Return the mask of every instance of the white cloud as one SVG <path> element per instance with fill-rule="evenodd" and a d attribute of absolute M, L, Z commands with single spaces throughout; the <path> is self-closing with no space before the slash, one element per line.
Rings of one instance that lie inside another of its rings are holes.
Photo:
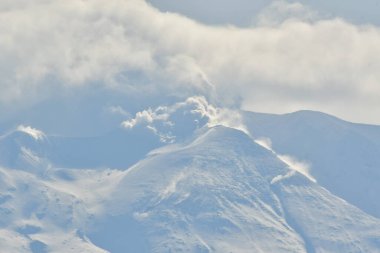
<path fill-rule="evenodd" d="M 237 129 L 249 134 L 242 122 L 241 116 L 239 112 L 228 109 L 220 108 L 214 106 L 208 103 L 204 97 L 195 96 L 188 98 L 183 102 L 179 102 L 169 106 L 160 106 L 155 109 L 150 108 L 136 113 L 135 117 L 123 122 L 122 126 L 127 129 L 133 129 L 137 127 L 147 128 L 160 137 L 162 142 L 170 143 L 175 141 L 177 139 L 183 139 L 193 134 L 195 130 L 205 126 L 211 127 L 221 125 Z"/>
<path fill-rule="evenodd" d="M 287 21 L 295 21 L 312 22 L 320 19 L 320 14 L 306 6 L 298 2 L 294 2 L 290 3 L 283 0 L 278 1 L 274 1 L 267 7 L 262 10 L 257 17 L 256 24 L 262 26 L 277 26 Z"/>
<path fill-rule="evenodd" d="M 142 124 L 146 124 L 148 125 L 154 122 L 155 121 L 165 121 L 167 120 L 169 115 L 167 113 L 163 113 L 161 114 L 158 109 L 154 112 L 153 113 L 152 109 L 148 109 L 140 112 L 137 112 L 135 118 L 122 122 L 122 126 L 128 129 L 131 129 L 138 125 Z"/>
<path fill-rule="evenodd" d="M 130 113 L 124 109 L 120 106 L 111 106 L 107 108 L 107 111 L 111 113 L 112 114 L 116 114 L 124 116 L 130 116 Z"/>
<path fill-rule="evenodd" d="M 380 92 L 380 28 L 373 26 L 356 26 L 341 19 L 315 20 L 311 10 L 297 3 L 278 2 L 266 9 L 262 16 L 261 26 L 244 29 L 229 27 L 213 27 L 200 24 L 176 14 L 160 12 L 141 0 L 113 0 L 105 2 L 100 0 L 87 1 L 61 0 L 52 1 L 38 0 L 24 1 L 17 0 L 0 2 L 0 32 L 2 36 L 0 43 L 0 103 L 20 102 L 54 94 L 57 90 L 89 85 L 102 86 L 129 93 L 136 92 L 141 96 L 148 93 L 180 96 L 203 95 L 215 103 L 227 105 L 240 104 L 244 109 L 275 112 L 284 112 L 301 109 L 310 109 L 326 111 L 351 120 L 380 123 L 380 103 L 378 99 Z M 275 21 L 267 18 L 278 11 L 286 17 Z"/>

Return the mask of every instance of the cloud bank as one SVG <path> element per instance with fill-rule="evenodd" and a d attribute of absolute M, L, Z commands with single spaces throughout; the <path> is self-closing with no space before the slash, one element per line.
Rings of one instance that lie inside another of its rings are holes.
<path fill-rule="evenodd" d="M 66 0 L 49 1 L 45 0 L 15 0 L 0 2 L 0 32 L 2 36 L 0 43 L 0 102 L 3 106 L 22 103 L 32 103 L 59 92 L 84 87 L 100 87 L 143 97 L 147 94 L 171 96 L 183 98 L 195 95 L 202 95 L 215 104 L 239 107 L 250 110 L 281 113 L 301 109 L 313 109 L 332 113 L 350 120 L 376 123 L 380 123 L 380 103 L 378 99 L 380 92 L 380 30 L 377 26 L 351 24 L 340 18 L 322 19 L 311 10 L 300 4 L 291 4 L 283 1 L 273 3 L 260 14 L 258 24 L 252 28 L 216 27 L 201 24 L 177 14 L 161 12 L 142 0 L 111 0 L 106 2 L 99 0 L 88 1 Z M 274 14 L 283 18 L 274 21 Z"/>

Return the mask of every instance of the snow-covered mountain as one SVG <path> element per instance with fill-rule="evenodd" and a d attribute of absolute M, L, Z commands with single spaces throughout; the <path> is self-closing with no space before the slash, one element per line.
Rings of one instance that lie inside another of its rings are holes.
<path fill-rule="evenodd" d="M 273 148 L 277 152 L 295 157 L 310 164 L 310 172 L 317 180 L 319 184 L 335 194 L 355 205 L 375 217 L 380 218 L 380 199 L 378 195 L 380 191 L 380 126 L 357 124 L 347 122 L 323 113 L 310 111 L 302 111 L 294 113 L 281 115 L 275 115 L 255 113 L 245 113 L 245 122 L 250 131 L 255 138 L 269 138 Z"/>
<path fill-rule="evenodd" d="M 26 169 L 33 165 L 40 167 L 39 163 L 35 164 L 38 160 L 40 163 L 42 158 L 58 167 L 73 168 L 100 168 L 109 167 L 121 169 L 126 169 L 145 156 L 149 151 L 162 145 L 158 137 L 153 134 L 147 129 L 137 129 L 132 132 L 119 129 L 108 133 L 102 136 L 90 137 L 77 137 L 47 136 L 42 133 L 35 135 L 40 131 L 29 127 L 22 126 L 0 138 L 0 151 L 2 154 L 0 160 L 3 166 L 21 169 Z M 133 145 L 138 142 L 140 145 Z"/>
<path fill-rule="evenodd" d="M 380 221 L 366 214 L 303 176 L 280 160 L 275 154 L 252 141 L 248 136 L 239 131 L 223 127 L 215 127 L 201 134 L 189 144 L 163 148 L 154 152 L 145 160 L 132 167 L 118 184 L 113 197 L 107 205 L 115 213 L 108 213 L 98 232 L 91 236 L 94 242 L 100 241 L 100 245 L 112 245 L 115 239 L 103 235 L 112 234 L 117 223 L 116 231 L 123 231 L 128 227 L 138 231 L 147 239 L 144 243 L 121 236 L 118 248 L 108 248 L 113 252 L 124 252 L 119 248 L 128 249 L 132 252 L 166 252 L 170 249 L 174 252 L 337 252 L 341 251 L 366 252 L 375 252 L 379 249 Z"/>
<path fill-rule="evenodd" d="M 183 104 L 138 114 L 135 118 L 122 123 L 124 127 L 102 136 L 90 138 L 68 138 L 61 136 L 51 136 L 33 128 L 22 126 L 0 137 L 0 252 L 216 252 L 380 252 L 380 218 L 378 199 L 380 176 L 379 163 L 380 127 L 348 123 L 324 114 L 306 111 L 285 115 L 272 115 L 242 112 L 243 128 L 221 120 L 219 125 L 215 120 L 219 112 L 210 107 L 192 103 L 190 107 Z"/>

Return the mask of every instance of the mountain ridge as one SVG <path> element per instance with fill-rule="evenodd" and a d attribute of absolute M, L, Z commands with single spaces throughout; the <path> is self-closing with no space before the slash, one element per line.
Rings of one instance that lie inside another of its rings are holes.
<path fill-rule="evenodd" d="M 32 145 L 55 142 L 51 136 L 45 134 L 43 139 L 33 138 L 25 132 L 14 135 L 18 147 L 25 147 L 43 162 L 35 165 L 39 170 L 26 169 L 22 163 L 14 163 L 20 167 L 16 171 L 2 162 L 0 172 L 1 189 L 0 202 L 0 231 L 4 236 L 0 243 L 0 247 L 12 252 L 60 252 L 69 246 L 72 252 L 167 252 L 168 249 L 177 252 L 290 252 L 380 252 L 380 219 L 361 210 L 360 206 L 320 185 L 320 177 L 315 181 L 298 171 L 296 160 L 306 158 L 293 153 L 291 148 L 279 149 L 277 135 L 263 135 L 277 129 L 285 130 L 280 123 L 275 129 L 267 128 L 260 117 L 256 117 L 254 122 L 246 125 L 251 135 L 239 130 L 221 125 L 200 128 L 187 138 L 172 144 L 161 144 L 144 149 L 145 155 L 135 159 L 131 166 L 82 168 L 56 166 L 47 156 L 40 157 L 38 153 L 39 146 L 34 150 Z M 126 140 L 123 135 L 134 134 L 133 130 L 123 130 L 110 140 Z M 153 132 L 138 128 L 141 134 L 135 137 L 146 137 L 147 132 L 159 142 Z M 0 138 L 0 146 L 6 151 L 5 138 Z M 310 173 L 315 176 L 316 165 L 312 162 Z M 258 137 L 270 137 L 266 143 L 258 141 Z M 126 149 L 116 155 L 129 155 Z M 289 160 L 283 159 L 284 155 L 295 156 Z M 297 146 L 299 142 L 290 142 L 291 147 Z M 290 120 L 289 129 L 296 129 Z M 16 247 L 10 238 L 22 246 Z M 319 138 L 326 138 L 321 132 Z M 310 152 L 303 146 L 302 151 Z M 373 204 L 370 197 L 368 203 Z M 83 141 L 91 138 L 78 139 Z"/>

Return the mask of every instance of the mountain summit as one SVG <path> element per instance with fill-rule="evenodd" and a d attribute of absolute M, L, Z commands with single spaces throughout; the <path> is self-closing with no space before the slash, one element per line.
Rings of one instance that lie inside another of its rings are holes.
<path fill-rule="evenodd" d="M 14 154 L 26 148 L 35 159 L 45 163 L 33 164 L 38 171 L 26 168 L 19 170 L 25 163 L 18 162 L 17 157 L 10 163 L 3 159 L 0 171 L 1 189 L 0 204 L 1 248 L 11 252 L 221 252 L 380 252 L 380 219 L 365 212 L 347 198 L 333 194 L 338 187 L 330 189 L 324 186 L 323 167 L 318 171 L 318 145 L 313 145 L 312 151 L 304 147 L 294 135 L 308 134 L 308 130 L 319 134 L 318 138 L 314 135 L 304 142 L 327 139 L 335 129 L 339 134 L 345 134 L 339 127 L 358 129 L 367 137 L 375 132 L 373 128 L 352 124 L 328 117 L 317 118 L 319 125 L 313 124 L 313 119 L 321 114 L 308 113 L 304 116 L 298 113 L 284 116 L 247 114 L 244 119 L 253 135 L 227 126 L 202 126 L 184 139 L 170 144 L 155 144 L 146 149 L 146 156 L 135 157 L 136 163 L 132 166 L 128 165 L 129 160 L 117 158 L 130 156 L 128 149 L 133 142 L 127 138 L 129 130 L 96 138 L 68 139 L 46 135 L 39 140 L 21 130 L 2 137 L 0 143 L 2 150 L 10 149 Z M 114 146 L 114 156 L 105 156 L 100 160 L 100 147 L 86 148 L 87 156 L 77 156 L 77 164 L 85 163 L 89 156 L 97 156 L 91 161 L 101 161 L 92 168 L 72 167 L 59 158 L 65 148 L 72 153 L 84 152 L 80 147 L 115 143 L 123 136 L 122 142 Z M 310 163 L 308 174 L 302 173 L 295 157 Z M 276 129 L 288 131 L 285 126 L 289 127 L 292 142 L 276 135 Z M 101 165 L 115 159 L 121 163 L 125 162 L 125 167 L 105 167 Z M 257 140 L 258 136 L 272 138 L 267 143 Z M 299 144 L 302 148 L 304 156 L 296 152 Z M 355 167 L 345 168 L 354 174 Z M 336 142 L 323 142 L 328 147 Z M 56 166 L 57 160 L 66 167 Z M 292 160 L 287 159 L 285 154 L 293 156 Z M 336 164 L 332 163 L 331 169 L 336 169 Z M 306 160 L 306 154 L 314 159 Z M 21 167 L 13 170 L 12 165 Z M 286 143 L 288 148 L 281 149 Z M 73 146 L 66 143 L 78 143 Z M 367 128 L 372 130 L 364 133 Z"/>

